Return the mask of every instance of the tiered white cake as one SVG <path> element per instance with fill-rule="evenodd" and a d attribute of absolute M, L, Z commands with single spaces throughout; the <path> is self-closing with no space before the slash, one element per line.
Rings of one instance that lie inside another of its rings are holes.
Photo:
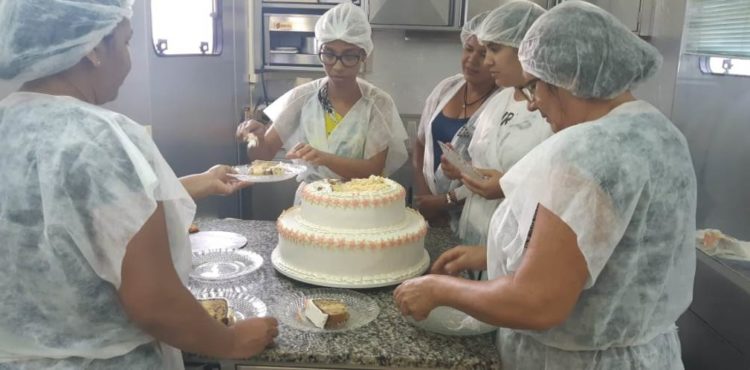
<path fill-rule="evenodd" d="M 368 179 L 356 179 L 346 182 L 323 180 L 308 184 L 301 193 L 302 204 L 284 211 L 276 223 L 280 242 L 272 255 L 272 263 L 277 270 L 294 279 L 322 286 L 360 288 L 392 285 L 423 273 L 429 265 L 429 256 L 424 248 L 424 237 L 427 231 L 427 224 L 418 212 L 405 207 L 405 189 L 397 183 L 389 179 L 373 176 Z"/>

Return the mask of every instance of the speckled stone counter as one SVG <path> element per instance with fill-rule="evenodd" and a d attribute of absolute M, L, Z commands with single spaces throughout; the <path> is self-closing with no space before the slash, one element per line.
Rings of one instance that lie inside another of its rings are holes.
<path fill-rule="evenodd" d="M 297 367 L 368 369 L 500 369 L 500 359 L 494 343 L 494 333 L 471 337 L 444 336 L 423 331 L 409 324 L 396 309 L 392 297 L 393 287 L 375 289 L 357 290 L 374 298 L 380 306 L 380 314 L 372 323 L 353 331 L 337 333 L 314 333 L 297 330 L 280 324 L 276 346 L 249 360 L 235 361 L 213 360 L 226 368 L 233 368 L 238 364 Z M 276 272 L 270 262 L 270 255 L 278 240 L 274 222 L 267 221 L 249 221 L 233 219 L 203 219 L 196 222 L 202 231 L 214 230 L 235 232 L 248 238 L 247 248 L 260 254 L 264 259 L 264 263 L 245 283 L 247 290 L 267 304 L 270 316 L 274 315 L 273 305 L 279 298 L 311 285 L 292 280 Z M 449 229 L 432 229 L 428 233 L 425 244 L 433 261 L 443 250 L 457 244 Z M 212 360 L 193 355 L 185 355 L 186 363 L 210 363 Z"/>

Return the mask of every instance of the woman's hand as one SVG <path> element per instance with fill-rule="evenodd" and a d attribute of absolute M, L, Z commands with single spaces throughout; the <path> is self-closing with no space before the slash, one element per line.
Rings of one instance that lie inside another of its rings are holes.
<path fill-rule="evenodd" d="M 332 155 L 332 154 L 321 151 L 315 148 L 308 144 L 298 144 L 287 153 L 286 157 L 289 159 L 300 159 L 310 163 L 317 166 L 327 166 L 328 161 Z"/>
<path fill-rule="evenodd" d="M 238 359 L 245 359 L 251 357 L 260 353 L 273 343 L 274 338 L 278 336 L 278 324 L 276 319 L 272 318 L 253 318 L 240 321 L 230 327 L 234 338 L 232 347 L 231 358 Z"/>
<path fill-rule="evenodd" d="M 203 174 L 206 176 L 207 181 L 210 181 L 210 195 L 229 195 L 243 188 L 250 186 L 252 183 L 239 180 L 229 175 L 237 172 L 232 167 L 225 165 L 215 165 Z"/>
<path fill-rule="evenodd" d="M 417 195 L 415 198 L 416 208 L 432 226 L 444 226 L 447 220 L 448 214 L 444 211 L 447 207 L 447 202 L 445 194 L 439 195 L 427 194 L 425 195 Z"/>
<path fill-rule="evenodd" d="M 487 252 L 486 247 L 476 246 L 466 246 L 460 245 L 448 250 L 439 256 L 432 266 L 430 272 L 434 274 L 452 275 L 456 275 L 463 271 L 469 270 L 476 271 L 485 270 L 487 265 Z"/>
<path fill-rule="evenodd" d="M 256 146 L 262 145 L 265 137 L 266 126 L 260 122 L 256 120 L 251 120 L 240 123 L 237 128 L 236 133 L 236 139 L 241 142 L 247 142 L 250 140 L 256 140 Z M 254 139 L 251 135 L 255 135 Z"/>
<path fill-rule="evenodd" d="M 205 172 L 199 174 L 191 175 L 180 178 L 181 182 L 193 199 L 198 199 L 213 195 L 228 195 L 233 193 L 240 189 L 250 186 L 253 183 L 241 181 L 229 176 L 230 173 L 235 173 L 234 169 L 227 165 L 215 165 Z"/>
<path fill-rule="evenodd" d="M 465 186 L 469 188 L 472 192 L 481 196 L 487 199 L 501 199 L 504 195 L 499 182 L 503 174 L 503 173 L 496 170 L 488 169 L 477 169 L 478 172 L 484 176 L 484 178 L 480 180 L 476 180 L 466 175 L 462 175 L 462 180 Z"/>
<path fill-rule="evenodd" d="M 402 315 L 407 316 L 411 316 L 416 320 L 422 320 L 426 318 L 432 310 L 439 305 L 437 291 L 439 287 L 439 283 L 440 277 L 436 275 L 427 275 L 408 280 L 399 285 L 394 292 L 394 300 Z"/>
<path fill-rule="evenodd" d="M 446 177 L 452 180 L 461 180 L 461 173 L 459 169 L 455 166 L 450 163 L 443 154 L 441 157 L 441 162 L 440 167 L 441 165 L 442 170 Z"/>

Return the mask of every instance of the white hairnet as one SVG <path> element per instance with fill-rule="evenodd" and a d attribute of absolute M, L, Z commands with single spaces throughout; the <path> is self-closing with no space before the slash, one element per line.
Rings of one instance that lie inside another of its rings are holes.
<path fill-rule="evenodd" d="M 468 41 L 471 36 L 476 36 L 478 30 L 482 24 L 484 20 L 490 12 L 486 11 L 479 14 L 475 16 L 466 22 L 463 27 L 460 34 L 461 41 L 464 46 Z"/>
<path fill-rule="evenodd" d="M 522 42 L 519 51 L 519 59 L 525 72 L 533 75 L 548 83 L 570 91 L 573 95 L 584 98 L 610 99 L 630 89 L 635 85 L 655 74 L 662 62 L 662 57 L 656 49 L 635 35 L 615 17 L 596 6 L 582 1 L 567 1 L 550 10 L 535 22 Z"/>
<path fill-rule="evenodd" d="M 518 48 L 525 35 L 535 20 L 539 18 L 546 11 L 542 7 L 532 2 L 524 0 L 520 0 L 510 2 L 491 11 L 484 20 L 477 32 L 478 39 L 482 42 L 490 42 L 508 46 Z"/>
<path fill-rule="evenodd" d="M 349 2 L 340 4 L 324 13 L 316 23 L 315 28 L 315 35 L 319 45 L 334 41 L 339 40 L 361 47 L 369 57 L 374 48 L 371 36 L 371 28 L 367 16 L 360 7 Z"/>
<path fill-rule="evenodd" d="M 133 0 L 2 0 L 0 4 L 0 67 L 0 79 L 11 80 L 28 81 L 52 75 L 74 66 L 88 53 L 124 19 L 131 17 Z"/>

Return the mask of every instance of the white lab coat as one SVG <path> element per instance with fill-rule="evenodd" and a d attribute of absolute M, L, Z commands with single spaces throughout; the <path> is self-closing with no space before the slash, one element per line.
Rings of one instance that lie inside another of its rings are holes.
<path fill-rule="evenodd" d="M 505 173 L 529 151 L 553 134 L 550 127 L 538 111 L 528 112 L 526 100 L 517 101 L 513 98 L 514 88 L 506 88 L 496 95 L 478 118 L 475 131 L 468 150 L 473 168 L 493 169 Z M 477 245 L 485 245 L 487 240 L 487 233 L 489 226 L 489 220 L 502 199 L 486 199 L 479 195 L 468 191 L 459 223 L 459 236 L 464 244 Z"/>
<path fill-rule="evenodd" d="M 273 122 L 272 128 L 277 131 L 285 148 L 291 148 L 300 142 L 309 144 L 316 149 L 343 157 L 358 159 L 368 159 L 386 149 L 388 150 L 383 175 L 390 176 L 404 164 L 408 157 L 406 146 L 407 134 L 400 118 L 395 104 L 388 94 L 366 81 L 357 79 L 362 95 L 330 135 L 326 136 L 323 108 L 318 99 L 318 91 L 328 81 L 325 77 L 299 86 L 286 93 L 263 111 Z M 315 166 L 300 176 L 300 180 L 308 182 L 324 178 L 342 178 L 325 166 Z"/>
<path fill-rule="evenodd" d="M 457 74 L 443 80 L 435 87 L 426 100 L 422 113 L 418 129 L 418 139 L 424 143 L 423 164 L 422 173 L 432 194 L 443 194 L 462 186 L 460 181 L 453 181 L 445 177 L 440 166 L 435 172 L 434 167 L 434 153 L 432 131 L 432 124 L 439 113 L 444 109 L 446 104 L 459 92 L 466 82 L 462 74 Z M 477 111 L 471 116 L 469 120 L 453 139 L 451 143 L 457 151 L 469 160 L 467 148 L 473 134 L 477 119 L 483 110 L 487 107 L 488 103 L 500 90 L 497 90 L 485 100 Z M 465 145 L 460 145 L 461 136 L 464 136 Z"/>

